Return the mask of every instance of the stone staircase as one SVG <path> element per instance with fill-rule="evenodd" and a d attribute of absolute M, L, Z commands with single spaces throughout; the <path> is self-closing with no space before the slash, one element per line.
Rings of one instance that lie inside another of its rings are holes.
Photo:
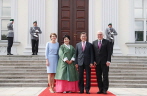
<path fill-rule="evenodd" d="M 47 77 L 45 61 L 45 57 L 43 56 L 33 56 L 27 55 L 29 56 L 24 55 L 14 56 L 16 55 L 12 56 L 0 56 L 0 87 L 47 87 Z M 112 57 L 112 63 L 110 67 L 109 75 L 110 83 L 110 87 L 115 87 L 126 88 L 124 87 L 133 88 L 147 88 L 147 57 L 127 56 L 116 56 Z M 92 69 L 91 84 L 92 86 L 96 86 L 97 84 L 95 77 L 95 69 Z"/>

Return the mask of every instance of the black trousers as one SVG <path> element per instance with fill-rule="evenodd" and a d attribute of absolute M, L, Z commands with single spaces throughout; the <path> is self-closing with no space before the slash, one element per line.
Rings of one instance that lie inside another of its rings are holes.
<path fill-rule="evenodd" d="M 98 62 L 96 68 L 96 73 L 98 85 L 99 90 L 102 91 L 107 91 L 109 86 L 109 81 L 108 77 L 109 73 L 108 75 L 109 71 L 109 66 L 105 65 L 107 64 L 102 64 L 101 61 L 98 65 Z"/>
<path fill-rule="evenodd" d="M 32 39 L 31 41 L 32 43 L 32 53 L 38 53 L 38 48 L 39 40 Z"/>
<path fill-rule="evenodd" d="M 11 48 L 13 44 L 13 37 L 7 37 L 8 41 L 7 52 L 7 53 L 11 53 Z"/>
<path fill-rule="evenodd" d="M 111 56 L 113 54 L 113 50 L 114 42 L 110 42 L 110 44 Z"/>
<path fill-rule="evenodd" d="M 85 90 L 88 91 L 90 90 L 91 84 L 90 86 L 91 80 L 91 69 L 89 65 L 87 65 L 83 64 L 83 65 L 78 67 L 79 75 L 79 81 L 78 85 L 81 92 L 84 92 L 84 68 L 86 72 L 86 83 Z"/>

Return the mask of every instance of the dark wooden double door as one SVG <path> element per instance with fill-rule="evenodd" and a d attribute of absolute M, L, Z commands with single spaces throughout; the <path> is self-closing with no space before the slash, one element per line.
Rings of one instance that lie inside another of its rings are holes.
<path fill-rule="evenodd" d="M 71 39 L 70 42 L 71 45 L 75 46 L 76 44 L 77 43 L 81 41 L 80 38 L 80 33 L 82 32 L 86 32 L 88 37 L 88 0 L 58 0 L 58 40 L 60 44 L 63 44 L 63 39 L 62 39 L 65 34 L 70 36 Z"/>

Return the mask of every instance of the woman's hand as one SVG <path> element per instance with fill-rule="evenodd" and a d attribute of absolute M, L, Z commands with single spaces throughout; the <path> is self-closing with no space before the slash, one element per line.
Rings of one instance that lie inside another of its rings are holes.
<path fill-rule="evenodd" d="M 71 60 L 69 62 L 71 65 L 73 61 Z"/>
<path fill-rule="evenodd" d="M 46 62 L 46 66 L 49 66 L 49 63 L 47 59 Z"/>
<path fill-rule="evenodd" d="M 68 60 L 64 61 L 68 64 L 70 64 L 70 61 Z"/>

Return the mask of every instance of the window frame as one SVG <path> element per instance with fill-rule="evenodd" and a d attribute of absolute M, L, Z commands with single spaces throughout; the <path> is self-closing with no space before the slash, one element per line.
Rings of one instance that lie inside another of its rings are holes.
<path fill-rule="evenodd" d="M 1 36 L 2 38 L 2 31 L 9 31 L 7 30 L 2 29 L 2 20 L 10 20 L 11 19 L 11 15 L 13 14 L 11 14 L 12 12 L 11 8 L 12 10 L 12 0 L 9 1 L 11 2 L 10 6 L 7 6 L 3 7 L 3 2 L 2 1 L 4 0 L 0 0 L 0 41 L 5 41 L 7 40 L 2 40 Z M 2 16 L 2 9 L 4 8 L 10 8 L 10 13 L 11 11 L 10 16 Z"/>
<path fill-rule="evenodd" d="M 134 16 L 134 19 L 136 23 L 136 21 L 143 21 L 143 27 L 145 27 L 143 28 L 143 41 L 136 41 L 136 38 L 135 38 L 135 42 L 146 42 L 147 41 L 147 28 L 146 27 L 147 27 L 147 16 L 146 15 L 147 15 L 147 11 L 146 11 L 147 10 L 147 6 L 146 3 L 147 3 L 147 0 L 142 0 L 142 7 L 135 7 L 135 4 L 134 4 L 134 14 L 135 14 L 135 9 L 142 9 L 143 12 L 142 12 L 142 18 L 135 18 L 135 16 Z M 135 34 L 135 37 L 136 37 L 136 34 Z M 136 29 L 135 32 L 136 32 Z M 135 2 L 135 1 L 134 1 Z M 146 6 L 145 5 L 146 5 Z"/>

